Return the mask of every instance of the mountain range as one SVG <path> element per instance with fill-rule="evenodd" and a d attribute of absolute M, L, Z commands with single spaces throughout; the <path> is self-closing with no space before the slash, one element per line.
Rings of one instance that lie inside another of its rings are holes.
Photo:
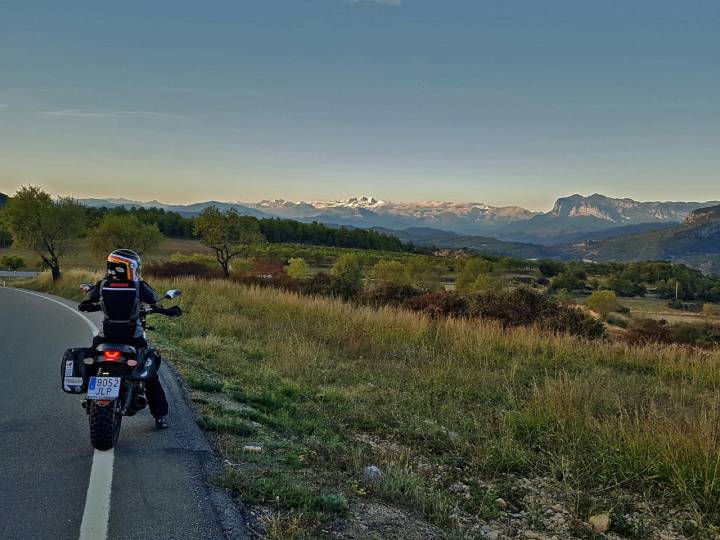
<path fill-rule="evenodd" d="M 719 204 L 719 201 L 701 202 L 638 202 L 631 199 L 617 199 L 598 194 L 583 196 L 578 194 L 558 199 L 551 211 L 545 213 L 533 212 L 518 206 L 497 207 L 475 202 L 464 203 L 427 201 L 408 203 L 383 201 L 372 197 L 358 197 L 337 201 L 306 201 L 266 200 L 255 203 L 210 201 L 186 205 L 170 205 L 156 201 L 142 202 L 123 199 L 85 199 L 80 201 L 89 206 L 129 206 L 158 207 L 188 216 L 197 214 L 205 207 L 213 205 L 221 209 L 234 208 L 240 213 L 260 217 L 279 217 L 308 222 L 315 221 L 327 224 L 367 228 L 380 227 L 397 230 L 413 228 L 429 228 L 452 232 L 458 235 L 491 237 L 502 240 L 552 246 L 572 242 L 608 238 L 614 236 L 613 229 L 621 235 L 663 229 L 682 222 L 693 210 Z"/>

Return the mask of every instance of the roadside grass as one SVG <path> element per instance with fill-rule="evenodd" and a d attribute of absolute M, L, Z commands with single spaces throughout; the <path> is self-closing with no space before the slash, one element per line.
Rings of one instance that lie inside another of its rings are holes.
<path fill-rule="evenodd" d="M 360 500 L 377 500 L 400 506 L 449 533 L 461 532 L 498 514 L 493 502 L 500 490 L 484 483 L 511 474 L 528 477 L 547 477 L 565 485 L 577 502 L 574 509 L 581 520 L 599 508 L 625 511 L 617 496 L 618 490 L 689 512 L 699 525 L 688 534 L 712 534 L 720 520 L 720 352 L 669 346 L 634 347 L 606 342 L 589 342 L 528 328 L 505 329 L 486 321 L 436 320 L 401 310 L 360 307 L 330 299 L 304 297 L 269 289 L 248 288 L 227 281 L 180 280 L 152 283 L 158 289 L 181 288 L 184 318 L 158 320 L 157 340 L 190 385 L 205 428 L 209 430 L 229 466 L 220 482 L 245 500 L 272 508 L 267 531 L 283 522 L 297 529 L 296 537 L 325 533 Z M 44 276 L 22 285 L 78 298 L 72 288 L 89 278 L 69 271 L 57 285 Z M 377 465 L 385 474 L 376 481 L 363 480 L 362 469 L 369 465 Z M 458 495 L 453 488 L 458 482 L 470 486 L 468 496 Z"/>

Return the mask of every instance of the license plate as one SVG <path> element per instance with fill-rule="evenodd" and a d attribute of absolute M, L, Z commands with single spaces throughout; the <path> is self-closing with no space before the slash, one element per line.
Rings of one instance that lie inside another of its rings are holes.
<path fill-rule="evenodd" d="M 87 399 L 94 400 L 114 400 L 118 398 L 122 379 L 119 377 L 91 377 L 89 381 L 87 396 Z"/>

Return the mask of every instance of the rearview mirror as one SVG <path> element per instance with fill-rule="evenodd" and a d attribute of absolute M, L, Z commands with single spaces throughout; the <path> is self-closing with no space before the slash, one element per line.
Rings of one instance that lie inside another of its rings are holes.
<path fill-rule="evenodd" d="M 181 290 L 173 289 L 172 290 L 168 290 L 165 296 L 165 298 L 170 299 L 176 298 L 182 294 Z"/>
<path fill-rule="evenodd" d="M 93 287 L 93 285 L 85 283 L 84 283 L 79 286 L 79 287 L 83 292 L 88 293 Z"/>

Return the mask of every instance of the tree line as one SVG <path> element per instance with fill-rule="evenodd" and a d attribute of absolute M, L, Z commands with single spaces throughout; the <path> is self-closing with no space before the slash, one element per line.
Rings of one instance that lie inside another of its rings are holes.
<path fill-rule="evenodd" d="M 91 249 L 99 255 L 120 248 L 132 249 L 140 253 L 156 247 L 166 236 L 177 238 L 198 238 L 215 252 L 216 258 L 225 275 L 229 276 L 230 263 L 232 259 L 247 252 L 249 246 L 267 243 L 291 243 L 364 249 L 380 249 L 388 251 L 413 251 L 413 246 L 404 244 L 395 237 L 368 230 L 330 227 L 316 223 L 306 224 L 290 220 L 272 219 L 259 220 L 254 217 L 241 215 L 232 209 L 223 212 L 214 207 L 205 208 L 199 216 L 189 217 L 157 208 L 93 208 L 82 205 L 72 198 L 55 198 L 37 186 L 25 186 L 12 197 L 4 195 L 0 199 L 0 246 L 8 247 L 11 242 L 31 249 L 40 257 L 43 266 L 51 271 L 54 280 L 60 277 L 60 259 L 70 251 L 78 238 L 88 238 Z"/>
<path fill-rule="evenodd" d="M 413 252 L 416 246 L 404 243 L 396 237 L 371 230 L 329 226 L 315 222 L 307 223 L 287 219 L 271 218 L 260 219 L 248 217 L 258 223 L 260 230 L 269 243 L 284 243 L 403 252 Z M 163 235 L 179 239 L 190 239 L 194 237 L 194 224 L 198 217 L 185 217 L 178 213 L 158 208 L 119 207 L 109 208 L 86 207 L 85 211 L 88 228 L 95 228 L 108 215 L 136 216 L 141 223 L 156 225 Z"/>

